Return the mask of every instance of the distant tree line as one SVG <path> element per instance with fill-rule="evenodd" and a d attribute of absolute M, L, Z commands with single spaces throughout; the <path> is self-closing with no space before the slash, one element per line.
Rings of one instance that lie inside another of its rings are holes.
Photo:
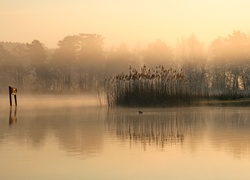
<path fill-rule="evenodd" d="M 167 69 L 171 68 L 182 71 L 189 82 L 190 90 L 196 94 L 219 97 L 221 98 L 249 96 L 250 84 L 250 36 L 240 31 L 234 31 L 230 35 L 218 38 L 213 41 L 209 47 L 205 49 L 202 43 L 193 35 L 186 39 L 181 40 L 176 47 L 171 47 L 161 40 L 157 40 L 149 44 L 144 49 L 131 50 L 124 43 L 117 47 L 104 48 L 104 39 L 101 35 L 93 34 L 83 34 L 68 36 L 59 41 L 57 49 L 49 49 L 42 43 L 38 40 L 34 40 L 30 43 L 25 44 L 8 42 L 0 42 L 0 91 L 6 90 L 7 86 L 12 85 L 24 92 L 53 93 L 76 92 L 84 92 L 95 91 L 105 86 L 105 79 L 123 72 L 128 72 L 131 65 L 135 68 L 139 68 L 146 64 L 148 69 L 163 66 Z"/>

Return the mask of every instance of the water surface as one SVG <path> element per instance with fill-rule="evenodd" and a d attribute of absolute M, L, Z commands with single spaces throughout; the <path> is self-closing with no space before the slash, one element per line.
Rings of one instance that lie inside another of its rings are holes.
<path fill-rule="evenodd" d="M 17 108 L 9 108 L 7 103 L 2 103 L 0 111 L 0 155 L 1 159 L 0 170 L 0 179 L 111 179 L 250 179 L 250 108 L 220 107 L 170 108 L 117 108 L 113 109 L 101 108 L 89 103 L 68 103 L 67 100 L 54 99 L 57 103 L 44 104 L 39 105 L 34 101 L 28 105 L 20 103 Z M 144 114 L 138 114 L 139 109 Z"/>

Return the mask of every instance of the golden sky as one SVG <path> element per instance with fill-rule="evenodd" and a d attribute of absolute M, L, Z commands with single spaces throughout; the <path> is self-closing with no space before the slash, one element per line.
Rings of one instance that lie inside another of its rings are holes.
<path fill-rule="evenodd" d="M 48 47 L 56 47 L 57 42 L 67 35 L 72 35 L 80 33 L 93 33 L 102 35 L 105 39 L 106 46 L 117 45 L 123 42 L 131 46 L 136 46 L 151 42 L 157 39 L 163 40 L 170 45 L 175 45 L 178 39 L 195 34 L 197 38 L 206 43 L 210 43 L 214 39 L 219 36 L 225 36 L 235 30 L 239 30 L 248 34 L 250 31 L 250 15 L 249 10 L 250 4 L 250 0 L 152 0 L 57 0 L 1 0 L 0 11 L 0 41 L 25 42 L 30 42 L 35 39 L 38 39 Z"/>

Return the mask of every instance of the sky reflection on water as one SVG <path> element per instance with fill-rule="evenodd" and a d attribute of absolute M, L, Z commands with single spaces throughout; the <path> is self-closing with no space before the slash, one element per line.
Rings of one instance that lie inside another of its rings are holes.
<path fill-rule="evenodd" d="M 247 179 L 250 175 L 247 169 L 250 164 L 250 108 L 216 107 L 178 108 L 153 109 L 147 108 L 141 110 L 145 113 L 139 114 L 136 108 L 127 109 L 119 108 L 112 109 L 92 107 L 69 107 L 71 106 L 28 108 L 22 106 L 15 109 L 2 108 L 0 116 L 0 156 L 3 162 L 0 166 L 0 175 L 5 179 L 42 179 L 46 178 L 65 179 L 71 178 L 98 179 L 167 179 L 229 179 Z"/>

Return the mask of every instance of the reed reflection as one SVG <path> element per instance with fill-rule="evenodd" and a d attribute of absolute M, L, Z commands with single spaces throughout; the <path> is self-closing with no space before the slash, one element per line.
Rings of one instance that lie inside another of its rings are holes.
<path fill-rule="evenodd" d="M 152 109 L 143 113 L 143 115 L 135 113 L 129 113 L 125 111 L 119 110 L 112 110 L 108 112 L 107 116 L 107 120 L 108 128 L 111 133 L 115 132 L 118 137 L 124 140 L 128 140 L 132 143 L 141 143 L 145 150 L 147 145 L 155 145 L 164 148 L 165 145 L 170 144 L 182 144 L 187 137 L 191 137 L 195 135 L 200 136 L 202 135 L 202 131 L 206 126 L 205 120 L 203 114 L 196 111 L 192 111 L 180 110 L 178 109 L 173 111 L 167 112 L 166 111 L 160 112 L 156 112 Z"/>
<path fill-rule="evenodd" d="M 226 151 L 234 155 L 234 157 L 250 156 L 250 117 L 249 108 L 222 108 L 215 111 L 214 110 L 212 116 L 213 122 L 213 126 L 211 135 L 211 139 L 212 143 L 217 149 L 221 149 Z"/>
<path fill-rule="evenodd" d="M 17 106 L 14 106 L 14 113 L 12 113 L 12 106 L 10 106 L 9 117 L 9 126 L 15 125 L 17 122 Z"/>

